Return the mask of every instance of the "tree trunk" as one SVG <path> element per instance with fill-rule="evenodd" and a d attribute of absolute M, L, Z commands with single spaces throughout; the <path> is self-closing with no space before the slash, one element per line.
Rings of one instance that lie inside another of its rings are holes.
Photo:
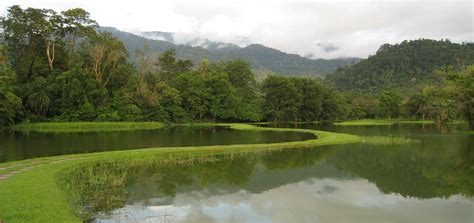
<path fill-rule="evenodd" d="M 75 44 L 76 40 L 76 34 L 75 32 L 72 36 L 72 38 L 71 42 L 69 46 L 68 53 L 68 69 L 71 69 L 72 58 L 74 51 Z"/>
<path fill-rule="evenodd" d="M 51 70 L 53 70 L 53 64 L 55 57 L 55 43 L 53 42 L 46 41 L 46 52 L 48 60 L 48 64 Z"/>

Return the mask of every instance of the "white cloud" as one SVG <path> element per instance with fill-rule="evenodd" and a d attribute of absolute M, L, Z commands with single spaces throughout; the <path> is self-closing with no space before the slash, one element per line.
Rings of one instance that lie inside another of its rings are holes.
<path fill-rule="evenodd" d="M 243 190 L 237 192 L 217 194 L 204 191 L 186 191 L 178 193 L 173 199 L 166 202 L 152 198 L 132 204 L 128 204 L 121 208 L 114 210 L 110 216 L 99 217 L 98 222 L 144 222 L 152 218 L 156 221 L 162 219 L 166 216 L 172 216 L 171 221 L 176 222 L 431 222 L 469 222 L 472 216 L 472 201 L 468 198 L 458 195 L 442 198 L 423 199 L 406 197 L 396 194 L 386 194 L 382 192 L 373 184 L 364 179 L 347 179 L 311 178 L 304 181 L 289 184 L 267 190 L 260 193 L 253 193 Z"/>
<path fill-rule="evenodd" d="M 241 45 L 243 37 L 247 37 L 248 41 L 263 44 L 286 52 L 317 57 L 330 58 L 351 56 L 364 57 L 374 53 L 381 44 L 401 42 L 406 39 L 431 38 L 437 39 L 448 38 L 455 42 L 474 41 L 473 1 L 387 0 L 383 1 L 367 0 L 356 1 L 340 0 L 291 1 L 287 0 L 269 1 L 194 1 L 160 1 L 152 2 L 144 0 L 124 1 L 97 1 L 89 0 L 73 1 L 51 0 L 2 0 L 0 7 L 5 10 L 8 6 L 15 4 L 32 7 L 51 8 L 59 11 L 74 7 L 81 7 L 89 11 L 94 19 L 104 26 L 112 26 L 127 31 L 135 32 L 144 31 L 156 31 L 179 32 L 219 41 L 235 43 Z M 331 43 L 337 50 L 326 51 L 322 45 L 317 43 Z"/>

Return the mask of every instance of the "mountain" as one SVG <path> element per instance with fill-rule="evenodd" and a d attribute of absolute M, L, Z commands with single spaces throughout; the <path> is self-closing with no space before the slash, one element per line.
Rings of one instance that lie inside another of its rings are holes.
<path fill-rule="evenodd" d="M 292 76 L 318 76 L 320 77 L 333 72 L 340 67 L 355 63 L 359 60 L 358 58 L 324 59 L 311 60 L 295 54 L 290 54 L 258 44 L 251 44 L 245 47 L 241 47 L 232 44 L 228 44 L 224 47 L 211 46 L 206 48 L 180 44 L 169 42 L 173 36 L 169 33 L 155 33 L 155 39 L 150 39 L 133 34 L 109 27 L 99 27 L 98 31 L 106 31 L 111 33 L 123 42 L 133 59 L 134 52 L 146 45 L 154 52 L 161 53 L 170 49 L 175 49 L 178 57 L 185 59 L 189 59 L 196 64 L 205 59 L 215 62 L 219 61 L 240 59 L 248 61 L 254 70 L 260 73 L 275 73 Z M 156 38 L 157 34 L 161 34 L 159 38 Z M 219 44 L 219 42 L 215 42 L 209 41 L 215 44 Z"/>
<path fill-rule="evenodd" d="M 333 74 L 327 75 L 326 80 L 340 90 L 357 92 L 365 94 L 377 95 L 384 90 L 394 89 L 398 90 L 404 94 L 408 94 L 412 91 L 416 90 L 416 87 L 439 82 L 440 78 L 434 71 L 438 69 L 445 69 L 450 66 L 459 69 L 463 68 L 474 63 L 474 43 L 453 43 L 448 40 L 441 40 L 419 39 L 421 40 L 403 41 L 402 43 L 393 45 L 387 44 L 382 45 L 374 55 L 362 60 L 358 63 L 346 67 L 340 68 Z"/>
<path fill-rule="evenodd" d="M 218 41 L 214 41 L 204 38 L 190 34 L 184 33 L 175 33 L 156 31 L 150 32 L 142 32 L 138 33 L 138 35 L 148 39 L 159 40 L 170 42 L 175 44 L 191 46 L 196 47 L 201 47 L 209 50 L 213 50 L 227 48 L 239 48 L 240 45 L 232 44 Z M 250 41 L 245 37 L 241 37 L 240 39 L 241 46 L 245 46 L 250 45 Z"/>

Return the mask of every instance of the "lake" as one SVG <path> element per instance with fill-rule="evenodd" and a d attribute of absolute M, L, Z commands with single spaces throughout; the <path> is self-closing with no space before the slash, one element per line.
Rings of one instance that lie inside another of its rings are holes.
<path fill-rule="evenodd" d="M 474 136 L 460 133 L 455 130 L 456 126 L 439 129 L 434 125 L 420 125 L 407 124 L 388 126 L 347 127 L 328 125 L 300 125 L 299 128 L 321 129 L 367 136 L 381 135 L 386 136 L 402 136 L 419 140 L 419 144 L 387 145 L 356 144 L 276 151 L 236 156 L 216 156 L 216 160 L 192 165 L 174 166 L 152 166 L 134 171 L 127 179 L 126 187 L 114 196 L 119 196 L 120 203 L 116 204 L 112 211 L 99 213 L 93 221 L 100 222 L 433 222 L 472 223 L 474 219 Z"/>
<path fill-rule="evenodd" d="M 201 127 L 177 126 L 175 127 L 165 127 L 161 129 L 149 130 L 117 131 L 86 132 L 72 133 L 62 132 L 58 133 L 27 131 L 0 132 L 0 162 L 19 160 L 30 158 L 82 153 L 105 151 L 134 149 L 154 147 L 177 146 L 227 145 L 232 144 L 243 144 L 266 143 L 308 140 L 314 138 L 314 135 L 308 133 L 265 131 L 238 131 L 225 127 Z"/>

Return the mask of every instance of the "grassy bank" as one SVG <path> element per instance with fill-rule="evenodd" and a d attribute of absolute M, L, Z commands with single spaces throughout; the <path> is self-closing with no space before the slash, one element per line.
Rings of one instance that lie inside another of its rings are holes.
<path fill-rule="evenodd" d="M 56 122 L 58 123 L 52 122 L 48 123 L 32 123 L 20 124 L 13 126 L 13 130 L 26 131 L 51 132 L 78 132 L 101 131 L 125 131 L 143 129 L 153 129 L 162 128 L 164 125 L 158 122 Z"/>
<path fill-rule="evenodd" d="M 431 124 L 435 123 L 431 120 L 387 120 L 369 119 L 366 119 L 362 120 L 355 120 L 339 122 L 334 123 L 334 125 L 345 126 L 372 126 L 383 125 L 404 124 Z"/>
<path fill-rule="evenodd" d="M 378 136 L 364 136 L 366 137 L 362 137 L 363 143 L 375 145 L 393 145 L 408 144 L 421 143 L 421 140 L 416 139 L 412 139 L 404 137 L 398 137 Z"/>
<path fill-rule="evenodd" d="M 276 128 L 266 128 L 243 124 L 216 124 L 223 126 L 228 126 L 233 129 L 238 130 L 269 131 L 283 131 L 302 132 L 314 134 L 318 139 L 293 142 L 259 144 L 187 147 L 173 147 L 153 148 L 134 150 L 104 152 L 61 156 L 27 160 L 1 164 L 0 168 L 20 164 L 25 165 L 33 163 L 41 163 L 41 165 L 29 170 L 16 174 L 5 180 L 0 182 L 0 221 L 11 222 L 83 222 L 77 215 L 80 215 L 70 202 L 72 198 L 63 189 L 64 182 L 59 183 L 59 177 L 72 172 L 85 165 L 94 165 L 105 162 L 131 162 L 150 159 L 171 160 L 178 158 L 185 158 L 189 159 L 202 158 L 210 155 L 227 154 L 235 154 L 275 150 L 290 148 L 301 148 L 335 144 L 355 143 L 362 141 L 359 137 L 351 135 L 311 130 Z"/>

